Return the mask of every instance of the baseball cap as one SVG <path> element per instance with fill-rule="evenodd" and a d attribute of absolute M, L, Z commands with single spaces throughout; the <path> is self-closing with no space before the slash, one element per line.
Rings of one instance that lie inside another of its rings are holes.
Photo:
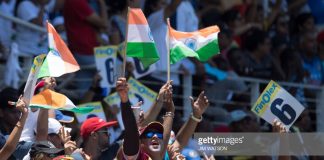
<path fill-rule="evenodd" d="M 250 115 L 249 115 L 245 112 L 242 110 L 235 110 L 231 112 L 230 111 L 231 123 L 233 122 L 237 122 L 242 120 L 247 117 L 250 117 Z"/>
<path fill-rule="evenodd" d="M 64 153 L 64 149 L 55 148 L 55 147 L 51 142 L 47 141 L 38 141 L 34 143 L 31 148 L 30 153 L 30 157 L 34 157 L 36 154 L 40 153 L 44 153 L 50 155 L 48 156 L 53 158 L 59 155 L 65 154 Z"/>
<path fill-rule="evenodd" d="M 49 118 L 48 121 L 48 134 L 58 134 L 60 129 L 62 128 L 62 127 L 61 123 L 57 120 L 52 118 Z M 63 128 L 69 132 L 71 132 L 72 129 L 67 127 L 65 127 Z"/>
<path fill-rule="evenodd" d="M 59 122 L 66 123 L 72 123 L 74 121 L 74 117 L 69 116 L 65 115 L 59 110 L 55 110 L 55 119 L 59 121 Z"/>
<path fill-rule="evenodd" d="M 84 121 L 82 125 L 81 126 L 81 135 L 84 139 L 88 138 L 88 137 L 91 133 L 99 130 L 102 128 L 107 127 L 111 127 L 117 125 L 118 123 L 117 121 L 113 121 L 107 122 L 104 120 L 100 118 L 96 117 L 92 117 Z"/>
<path fill-rule="evenodd" d="M 40 92 L 40 89 L 44 87 L 45 85 L 45 80 L 42 80 L 38 82 L 35 87 L 34 94 L 34 95 Z"/>
<path fill-rule="evenodd" d="M 148 125 L 144 127 L 139 130 L 140 136 L 147 131 L 151 129 L 154 129 L 162 133 L 164 132 L 164 128 L 162 124 L 159 122 L 155 121 L 148 124 Z"/>

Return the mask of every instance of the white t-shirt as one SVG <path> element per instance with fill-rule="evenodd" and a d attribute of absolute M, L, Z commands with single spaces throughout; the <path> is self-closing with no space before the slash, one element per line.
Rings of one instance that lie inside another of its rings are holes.
<path fill-rule="evenodd" d="M 189 1 L 182 1 L 180 5 L 178 6 L 177 11 L 176 19 L 177 25 L 177 29 L 178 31 L 189 32 L 197 31 L 198 29 L 199 21 L 197 17 L 194 9 L 192 5 Z M 188 70 L 190 74 L 195 74 L 196 72 L 195 66 L 193 62 L 192 62 L 187 58 L 186 58 L 181 61 L 181 64 Z"/>
<path fill-rule="evenodd" d="M 29 55 L 38 55 L 42 53 L 47 53 L 48 50 L 47 35 L 46 33 L 42 33 L 29 28 L 25 27 L 21 25 L 17 25 L 17 35 L 16 40 L 19 47 L 19 49 L 22 54 Z M 40 10 L 39 6 L 37 6 L 31 1 L 24 1 L 19 4 L 17 12 L 17 16 L 23 20 L 27 21 L 31 21 L 33 19 L 37 18 L 40 11 Z M 47 13 L 45 11 L 44 16 L 43 23 L 43 27 L 45 27 L 46 23 L 46 19 L 48 19 Z"/>
<path fill-rule="evenodd" d="M 158 11 L 153 13 L 148 17 L 148 21 L 155 43 L 156 46 L 160 57 L 159 61 L 155 63 L 157 70 L 161 71 L 165 73 L 155 72 L 152 75 L 153 77 L 165 82 L 167 81 L 167 72 L 166 74 L 167 68 L 167 57 L 168 53 L 166 43 L 167 25 L 164 19 L 164 9 L 162 9 Z M 177 85 L 181 84 L 180 83 L 178 74 L 171 74 L 170 77 L 172 81 L 173 79 L 173 84 Z M 170 70 L 173 71 L 177 72 L 178 71 L 181 64 L 182 63 L 178 63 L 171 65 Z"/>
<path fill-rule="evenodd" d="M 11 21 L 0 17 L 0 27 L 1 25 L 0 34 L 0 41 L 5 47 L 10 48 L 12 33 L 13 35 L 13 30 L 12 23 Z M 4 14 L 9 16 L 13 16 L 15 3 L 16 3 L 16 0 L 12 0 L 8 2 L 9 3 L 3 1 L 1 2 L 0 3 L 0 11 Z"/>
<path fill-rule="evenodd" d="M 29 113 L 24 127 L 19 141 L 35 141 L 35 136 L 34 132 L 37 126 L 37 121 L 39 113 L 39 109 L 36 110 L 38 111 L 32 112 L 30 108 L 29 107 Z"/>

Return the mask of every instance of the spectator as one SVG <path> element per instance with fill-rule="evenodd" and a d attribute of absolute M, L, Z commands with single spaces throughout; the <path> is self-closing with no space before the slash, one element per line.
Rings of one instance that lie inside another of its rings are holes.
<path fill-rule="evenodd" d="M 19 46 L 19 49 L 21 53 L 26 55 L 29 56 L 38 55 L 42 53 L 47 53 L 48 49 L 47 37 L 46 33 L 42 33 L 39 31 L 34 30 L 21 25 L 17 25 L 16 29 L 17 31 L 16 37 L 16 41 Z M 30 1 L 25 1 L 17 2 L 17 7 L 15 13 L 17 17 L 22 19 L 23 20 L 34 24 L 39 26 L 43 28 L 46 24 L 45 20 L 49 18 L 47 13 L 46 6 L 49 1 L 47 0 L 34 0 Z"/>
<path fill-rule="evenodd" d="M 270 40 L 266 32 L 256 29 L 252 29 L 246 34 L 245 39 L 245 43 L 244 45 L 247 52 L 246 54 L 247 60 L 247 67 L 249 72 L 247 72 L 245 76 L 249 76 L 259 78 L 269 79 L 280 80 L 284 79 L 284 75 L 277 61 L 271 56 L 270 51 L 271 45 Z"/>
<path fill-rule="evenodd" d="M 233 132 L 258 132 L 260 131 L 259 124 L 257 124 L 254 114 L 248 113 L 242 110 L 235 110 L 231 112 L 230 113 L 231 121 L 230 126 L 230 130 Z"/>
<path fill-rule="evenodd" d="M 3 18 L 0 18 L 0 26 L 2 26 L 0 32 L 0 59 L 6 59 L 11 44 L 14 31 L 13 28 L 12 22 Z M 0 2 L 0 9 L 2 13 L 8 16 L 13 16 L 14 14 L 14 10 L 15 0 L 3 0 L 1 1 Z"/>
<path fill-rule="evenodd" d="M 27 104 L 25 100 L 24 100 L 21 95 L 20 97 L 16 103 L 9 101 L 6 102 L 11 104 L 9 105 L 16 105 L 16 107 L 12 106 L 10 107 L 14 107 L 8 110 L 18 110 L 18 113 L 22 113 L 19 115 L 18 120 L 12 120 L 17 122 L 16 123 L 16 124 L 12 130 L 12 131 L 8 137 L 6 138 L 0 132 L 0 148 L 1 146 L 0 154 L 1 158 L 6 159 L 10 157 L 13 159 L 13 156 L 20 159 L 23 154 L 30 148 L 30 144 L 20 144 L 17 146 L 24 124 L 25 124 L 28 113 Z M 6 112 L 1 112 L 2 116 L 6 116 L 10 117 L 10 113 L 6 114 L 3 114 Z M 15 149 L 17 148 L 15 147 L 19 148 L 21 149 Z M 18 153 L 21 152 L 23 153 Z M 13 155 L 11 154 L 14 153 Z"/>
<path fill-rule="evenodd" d="M 16 126 L 17 128 L 16 124 L 19 123 L 20 115 L 21 111 L 16 107 L 10 106 L 7 101 L 16 101 L 18 98 L 18 91 L 12 88 L 6 88 L 0 92 L 0 136 L 1 142 L 0 147 L 3 148 L 5 144 L 8 139 L 10 133 L 14 133 L 14 132 L 18 133 L 14 130 Z M 28 152 L 31 147 L 32 143 L 33 142 L 21 142 L 16 145 L 18 146 L 14 145 L 15 149 L 15 151 L 11 156 L 11 152 L 9 155 L 12 159 L 22 159 Z M 21 123 L 19 129 L 21 129 L 25 126 Z M 29 114 L 27 114 L 23 116 L 27 116 Z M 20 138 L 20 132 L 18 139 Z"/>
<path fill-rule="evenodd" d="M 306 72 L 305 83 L 317 85 L 321 85 L 322 84 L 324 79 L 323 70 L 319 56 L 318 58 L 316 43 L 315 34 L 311 32 L 306 32 L 301 35 L 299 43 L 299 51 L 301 55 L 303 62 L 303 68 Z"/>
<path fill-rule="evenodd" d="M 166 21 L 167 18 L 172 16 L 176 11 L 177 8 L 181 2 L 181 0 L 172 0 L 169 4 L 164 0 L 146 0 L 144 8 L 144 13 L 148 20 L 148 23 L 152 32 L 153 37 L 159 54 L 160 59 L 156 64 L 155 62 L 156 67 L 159 72 L 155 72 L 151 75 L 154 79 L 154 81 L 162 82 L 162 83 L 166 81 L 166 77 L 167 63 L 167 59 L 165 55 L 167 54 L 166 41 L 167 26 Z M 170 80 L 172 78 L 174 86 L 175 85 L 179 85 L 180 83 L 179 79 L 178 74 L 171 74 Z M 178 71 L 180 67 L 180 63 L 176 63 L 176 64 L 171 65 L 171 71 Z M 151 87 L 156 89 L 153 90 L 158 90 L 159 87 Z"/>
<path fill-rule="evenodd" d="M 318 52 L 321 60 L 322 62 L 322 67 L 324 67 L 324 30 L 320 32 L 317 37 L 318 48 Z"/>
<path fill-rule="evenodd" d="M 97 37 L 97 33 L 102 29 L 106 30 L 108 25 L 107 21 L 108 19 L 106 11 L 106 6 L 104 0 L 100 0 L 98 1 L 100 9 L 100 16 L 96 14 L 94 10 L 90 6 L 86 0 L 67 0 L 65 2 L 63 11 L 64 15 L 65 24 L 67 35 L 69 47 L 80 66 L 86 66 L 95 64 L 95 60 L 93 52 L 94 47 L 98 46 L 99 44 Z M 81 79 L 79 78 L 93 77 L 96 72 L 92 70 L 82 70 L 77 73 L 76 78 Z M 85 82 L 79 82 L 77 86 L 81 89 L 85 90 L 92 85 Z M 83 92 L 80 94 L 83 95 Z"/>
<path fill-rule="evenodd" d="M 109 139 L 110 133 L 108 132 L 108 128 L 113 126 L 117 124 L 117 121 L 106 122 L 103 120 L 97 117 L 92 117 L 83 122 L 80 132 L 83 139 L 83 143 L 82 147 L 84 148 L 84 152 L 90 156 L 93 160 L 105 160 L 110 158 L 108 157 L 113 157 L 113 155 L 111 155 L 110 156 L 108 146 L 109 148 Z M 115 155 L 116 153 L 118 149 L 119 148 L 115 149 Z"/>
<path fill-rule="evenodd" d="M 304 77 L 304 72 L 302 64 L 302 60 L 300 56 L 297 51 L 289 48 L 284 50 L 280 57 L 281 65 L 282 68 L 284 73 L 285 73 L 285 81 L 289 82 L 298 83 L 303 83 Z M 299 88 L 293 87 L 286 87 L 285 89 L 289 92 L 306 107 L 307 106 L 308 106 L 306 101 L 303 88 L 297 87 Z"/>

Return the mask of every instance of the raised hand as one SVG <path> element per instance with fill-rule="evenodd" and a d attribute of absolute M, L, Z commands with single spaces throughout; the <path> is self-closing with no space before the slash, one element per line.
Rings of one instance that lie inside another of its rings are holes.
<path fill-rule="evenodd" d="M 164 92 L 164 98 L 163 100 L 165 104 L 166 108 L 167 111 L 170 112 L 174 112 L 175 108 L 173 101 L 172 84 L 171 86 L 172 81 L 170 81 L 170 82 L 166 87 L 166 88 Z"/>
<path fill-rule="evenodd" d="M 158 94 L 157 100 L 160 101 L 164 101 L 164 99 L 167 89 L 171 87 L 172 89 L 172 82 L 174 81 L 170 80 L 164 84 L 160 89 L 159 93 Z"/>
<path fill-rule="evenodd" d="M 28 105 L 26 101 L 22 96 L 21 94 L 17 102 L 8 101 L 8 104 L 11 105 L 15 106 L 16 104 L 16 108 L 23 114 L 21 115 L 27 115 L 28 113 Z"/>
<path fill-rule="evenodd" d="M 117 81 L 116 85 L 116 89 L 121 99 L 121 102 L 126 103 L 128 100 L 128 95 L 129 87 L 126 81 L 126 78 L 119 78 Z"/>
<path fill-rule="evenodd" d="M 283 133 L 287 133 L 288 131 L 286 129 L 285 125 L 278 120 L 276 118 L 273 123 L 273 130 L 272 128 L 273 132 Z"/>
<path fill-rule="evenodd" d="M 196 101 L 194 101 L 193 97 L 189 97 L 191 101 L 192 110 L 193 112 L 193 116 L 197 118 L 200 118 L 205 111 L 209 105 L 209 103 L 208 98 L 204 95 L 204 91 L 202 91 L 199 95 Z"/>

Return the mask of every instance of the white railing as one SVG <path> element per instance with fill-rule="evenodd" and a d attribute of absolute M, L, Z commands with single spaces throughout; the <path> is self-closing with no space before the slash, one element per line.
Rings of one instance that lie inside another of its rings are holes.
<path fill-rule="evenodd" d="M 9 16 L 5 14 L 0 11 L 0 17 L 1 17 L 5 19 L 9 20 L 19 25 L 22 25 L 31 29 L 33 29 L 40 32 L 46 33 L 48 31 L 44 28 L 29 22 L 22 20 L 22 19 L 11 16 Z"/>

